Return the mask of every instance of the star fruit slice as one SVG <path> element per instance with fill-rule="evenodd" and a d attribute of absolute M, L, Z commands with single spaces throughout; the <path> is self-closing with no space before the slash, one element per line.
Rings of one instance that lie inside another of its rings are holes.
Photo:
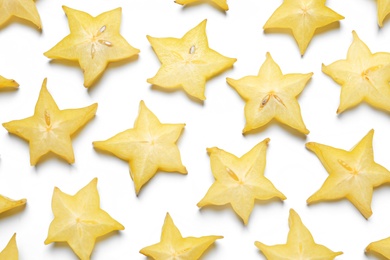
<path fill-rule="evenodd" d="M 290 209 L 289 223 L 290 231 L 289 231 L 286 244 L 281 244 L 269 246 L 257 241 L 255 242 L 255 246 L 260 249 L 268 260 L 295 260 L 299 259 L 324 260 L 331 260 L 340 255 L 344 253 L 340 252 L 334 252 L 322 245 L 315 243 L 313 237 L 307 227 L 303 224 L 301 219 L 297 213 L 292 209 Z"/>
<path fill-rule="evenodd" d="M 386 183 L 390 183 L 390 172 L 385 168 L 374 161 L 372 142 L 373 138 L 374 130 L 371 130 L 365 137 L 349 151 L 344 150 L 321 144 L 312 142 L 307 143 L 306 147 L 310 150 L 315 153 L 329 174 L 327 178 L 320 189 L 307 199 L 307 203 L 311 204 L 316 202 L 332 200 L 338 200 L 344 198 L 348 199 L 361 213 L 367 219 L 372 215 L 371 204 L 373 192 L 374 188 Z"/>
<path fill-rule="evenodd" d="M 84 87 L 90 87 L 97 79 L 101 77 L 109 62 L 113 62 L 128 59 L 139 53 L 138 49 L 132 47 L 120 34 L 120 26 L 122 9 L 120 8 L 105 12 L 96 17 L 94 17 L 84 12 L 64 6 L 63 7 L 68 19 L 70 30 L 70 34 L 63 39 L 51 49 L 43 54 L 50 59 L 61 59 L 65 60 L 78 61 L 84 74 Z"/>
<path fill-rule="evenodd" d="M 155 38 L 147 35 L 147 37 L 160 61 L 162 64 L 156 75 L 154 77 L 147 80 L 148 83 L 170 90 L 182 87 L 188 95 L 199 100 L 205 100 L 205 86 L 207 79 L 211 78 L 233 66 L 236 60 L 235 58 L 228 58 L 209 48 L 206 32 L 206 20 L 205 20 L 185 34 L 181 39 L 173 38 Z"/>
<path fill-rule="evenodd" d="M 100 199 L 97 187 L 97 178 L 94 178 L 92 181 L 72 196 L 62 192 L 59 188 L 55 187 L 52 199 L 52 209 L 54 218 L 50 225 L 47 238 L 44 243 L 47 245 L 54 242 L 67 242 L 77 256 L 82 260 L 89 260 L 97 238 L 105 235 L 113 231 L 120 230 L 124 230 L 124 226 L 115 220 L 105 211 L 100 208 Z"/>
<path fill-rule="evenodd" d="M 227 0 L 209 0 L 207 1 L 215 5 L 221 9 L 225 11 L 228 11 L 229 9 L 227 2 Z M 201 0 L 175 0 L 175 3 L 182 5 L 188 5 L 197 3 L 201 3 L 205 1 Z"/>
<path fill-rule="evenodd" d="M 288 29 L 292 31 L 293 36 L 298 44 L 301 55 L 304 54 L 317 29 L 321 28 L 343 19 L 345 18 L 325 5 L 326 0 L 284 0 L 281 6 L 279 6 L 267 21 L 263 28 L 264 30 L 275 29 Z"/>
<path fill-rule="evenodd" d="M 170 215 L 167 213 L 162 230 L 161 239 L 159 243 L 146 247 L 140 250 L 140 253 L 146 256 L 156 260 L 172 259 L 195 260 L 201 258 L 205 251 L 218 239 L 222 239 L 222 236 L 214 236 L 192 237 L 187 237 L 183 238 L 179 230 L 175 225 Z"/>
<path fill-rule="evenodd" d="M 18 88 L 19 86 L 19 85 L 16 81 L 12 79 L 8 79 L 1 76 L 0 77 L 0 89 L 5 88 Z"/>
<path fill-rule="evenodd" d="M 74 154 L 71 140 L 71 136 L 93 118 L 97 109 L 96 103 L 84 108 L 60 110 L 46 87 L 47 79 L 44 79 L 33 116 L 24 119 L 11 121 L 3 124 L 7 131 L 20 137 L 28 141 L 30 149 L 30 165 L 36 165 L 40 158 L 44 155 L 50 152 L 58 155 L 69 163 L 75 163 Z"/>
<path fill-rule="evenodd" d="M 34 1 L 32 0 L 0 0 L 0 28 L 5 24 L 14 16 L 31 22 L 39 28 L 37 29 L 41 29 L 41 22 L 39 14 Z"/>
<path fill-rule="evenodd" d="M 390 0 L 377 0 L 377 8 L 378 24 L 381 28 L 383 25 L 383 23 L 388 15 L 390 14 Z"/>
<path fill-rule="evenodd" d="M 266 151 L 269 140 L 268 138 L 259 143 L 243 156 L 239 158 L 221 149 L 215 147 L 206 149 L 210 156 L 210 162 L 211 168 L 215 181 L 209 189 L 203 199 L 198 203 L 198 207 L 203 207 L 209 205 L 221 205 L 230 204 L 233 209 L 246 225 L 253 209 L 255 200 L 269 200 L 276 197 L 282 200 L 287 199 L 284 195 L 274 187 L 274 185 L 264 176 L 264 172 L 266 163 Z"/>
<path fill-rule="evenodd" d="M 329 65 L 322 65 L 322 71 L 333 79 L 337 83 L 341 85 L 340 104 L 337 113 L 341 113 L 348 109 L 353 107 L 364 101 L 377 108 L 390 112 L 390 53 L 384 52 L 372 53 L 365 43 L 360 39 L 355 31 L 353 31 L 353 41 L 348 50 L 347 59 L 336 61 Z"/>
<path fill-rule="evenodd" d="M 109 152 L 122 159 L 129 162 L 130 170 L 130 175 L 134 182 L 137 195 L 141 189 L 158 171 L 175 172 L 186 174 L 187 172 L 181 161 L 180 152 L 176 144 L 177 141 L 180 136 L 185 124 L 162 124 L 154 114 L 148 109 L 142 100 L 139 107 L 139 114 L 134 124 L 134 128 L 129 129 L 117 134 L 109 139 L 104 141 L 97 141 L 93 142 L 93 146 L 98 149 Z"/>
<path fill-rule="evenodd" d="M 386 259 L 390 259 L 390 237 L 384 239 L 370 243 L 366 248 L 366 252 L 369 253 L 376 253 L 386 258 Z"/>
<path fill-rule="evenodd" d="M 237 80 L 227 78 L 227 83 L 234 88 L 245 101 L 245 112 L 246 124 L 243 130 L 243 133 L 262 127 L 269 123 L 273 118 L 280 122 L 291 127 L 304 134 L 308 134 L 309 132 L 304 123 L 302 118 L 299 104 L 296 97 L 301 93 L 313 74 L 314 73 L 300 74 L 288 74 L 284 75 L 269 53 L 266 53 L 266 60 L 261 67 L 257 76 L 247 76 Z"/>
<path fill-rule="evenodd" d="M 14 200 L 9 198 L 2 195 L 0 195 L 0 214 L 2 213 L 18 207 L 25 205 L 27 201 L 26 199 Z"/>
<path fill-rule="evenodd" d="M 0 253 L 0 260 L 17 260 L 19 259 L 18 254 L 18 250 L 16 240 L 16 234 L 14 234 L 6 246 Z"/>

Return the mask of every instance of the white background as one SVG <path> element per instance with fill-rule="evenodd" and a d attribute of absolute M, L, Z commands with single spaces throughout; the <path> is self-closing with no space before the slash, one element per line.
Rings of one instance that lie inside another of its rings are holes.
<path fill-rule="evenodd" d="M 294 207 L 317 241 L 335 251 L 345 252 L 338 259 L 375 259 L 364 254 L 364 249 L 370 242 L 390 236 L 390 188 L 386 186 L 376 189 L 372 200 L 373 215 L 368 221 L 346 200 L 307 206 L 305 200 L 319 188 L 328 175 L 315 155 L 305 149 L 305 142 L 313 141 L 348 150 L 360 140 L 371 128 L 375 129 L 374 148 L 376 161 L 390 170 L 390 127 L 389 114 L 364 104 L 337 116 L 340 87 L 321 71 L 321 63 L 328 64 L 336 60 L 345 58 L 354 29 L 373 52 L 390 51 L 390 21 L 381 30 L 377 25 L 376 0 L 327 0 L 329 7 L 346 17 L 337 28 L 317 34 L 302 58 L 292 36 L 287 34 L 263 33 L 262 26 L 282 1 L 266 0 L 228 0 L 230 9 L 226 14 L 206 4 L 184 8 L 170 0 L 97 0 L 59 1 L 37 0 L 37 5 L 43 24 L 43 32 L 39 31 L 29 24 L 17 19 L 0 30 L 0 74 L 20 82 L 20 90 L 0 92 L 0 123 L 32 116 L 43 78 L 48 77 L 48 88 L 61 109 L 82 107 L 98 101 L 99 106 L 96 117 L 72 140 L 77 163 L 70 165 L 54 156 L 47 156 L 35 167 L 30 167 L 28 143 L 7 133 L 4 128 L 0 128 L 0 193 L 13 199 L 28 198 L 26 209 L 0 216 L 0 248 L 4 247 L 15 231 L 21 259 L 78 259 L 67 245 L 43 245 L 49 225 L 53 217 L 50 204 L 54 186 L 72 195 L 97 176 L 102 208 L 127 228 L 98 240 L 91 259 L 147 259 L 137 252 L 142 248 L 158 242 L 165 215 L 168 211 L 184 236 L 223 235 L 202 259 L 265 259 L 253 244 L 256 240 L 269 244 L 285 243 L 288 231 L 288 211 Z M 138 60 L 110 65 L 99 82 L 89 90 L 82 87 L 83 77 L 80 68 L 72 63 L 55 61 L 51 62 L 43 54 L 69 33 L 67 19 L 62 9 L 62 5 L 85 11 L 95 16 L 105 11 L 121 6 L 123 10 L 121 34 L 135 47 L 141 50 Z M 91 141 L 104 140 L 119 132 L 132 127 L 137 114 L 140 99 L 144 101 L 163 123 L 187 123 L 178 145 L 189 174 L 159 173 L 136 196 L 127 163 L 115 157 L 94 151 Z M 248 223 L 245 227 L 229 206 L 199 210 L 196 205 L 213 182 L 206 147 L 217 146 L 240 157 L 267 136 L 271 139 L 267 154 L 267 164 L 265 174 L 287 197 L 286 202 L 257 203 Z M 284 73 L 314 73 L 313 77 L 299 98 L 304 121 L 311 132 L 306 138 L 277 123 L 272 124 L 260 132 L 244 136 L 240 133 L 244 125 L 244 102 L 225 81 L 226 76 L 237 79 L 247 75 L 256 75 L 268 50 Z M 168 93 L 152 89 L 146 80 L 156 73 L 160 65 L 145 35 L 160 37 L 181 37 L 205 18 L 210 47 L 227 56 L 238 59 L 233 68 L 210 80 L 206 86 L 206 101 L 202 104 L 192 101 L 181 91 Z"/>

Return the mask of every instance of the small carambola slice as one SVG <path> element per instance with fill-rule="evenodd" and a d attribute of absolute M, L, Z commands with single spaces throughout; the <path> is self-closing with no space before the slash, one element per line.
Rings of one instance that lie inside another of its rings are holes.
<path fill-rule="evenodd" d="M 25 205 L 27 201 L 26 199 L 16 200 L 11 199 L 7 197 L 0 195 L 0 214 L 7 211 L 15 208 L 18 207 Z"/>
<path fill-rule="evenodd" d="M 290 29 L 299 47 L 301 55 L 305 54 L 306 49 L 315 33 L 318 27 L 319 28 L 323 27 L 345 18 L 325 5 L 326 0 L 284 0 L 281 6 L 280 5 L 267 21 L 263 28 L 264 30 L 271 29 Z"/>
<path fill-rule="evenodd" d="M 322 201 L 337 200 L 344 198 L 348 199 L 361 213 L 367 219 L 372 215 L 371 204 L 373 192 L 374 188 L 386 183 L 390 183 L 390 172 L 385 168 L 374 161 L 372 142 L 373 138 L 374 130 L 371 130 L 364 138 L 349 151 L 344 150 L 321 144 L 312 142 L 307 143 L 306 147 L 317 155 L 323 165 L 329 174 L 327 178 L 320 189 L 307 199 L 308 204 Z"/>
<path fill-rule="evenodd" d="M 301 93 L 313 74 L 314 73 L 300 74 L 289 74 L 283 75 L 279 67 L 268 52 L 266 60 L 261 67 L 257 76 L 247 76 L 237 80 L 227 78 L 228 84 L 233 87 L 246 102 L 245 109 L 246 125 L 242 132 L 245 133 L 251 130 L 259 128 L 267 124 L 273 119 L 275 119 L 295 129 L 304 134 L 308 134 L 309 132 L 304 123 L 302 118 L 299 104 L 296 97 Z"/>
<path fill-rule="evenodd" d="M 365 43 L 361 41 L 355 31 L 353 31 L 353 41 L 348 50 L 347 59 L 336 61 L 329 65 L 322 65 L 322 71 L 330 77 L 341 86 L 340 103 L 336 113 L 341 113 L 346 110 L 355 106 L 364 101 L 377 108 L 390 112 L 390 53 L 384 52 L 372 53 Z"/>
<path fill-rule="evenodd" d="M 16 240 L 16 234 L 14 234 L 4 249 L 0 253 L 0 260 L 18 260 L 18 250 Z"/>
<path fill-rule="evenodd" d="M 19 86 L 19 85 L 16 81 L 12 79 L 8 79 L 1 76 L 0 77 L 0 89 L 5 88 L 18 88 Z"/>
<path fill-rule="evenodd" d="M 198 203 L 198 207 L 203 207 L 209 205 L 221 205 L 230 204 L 233 209 L 246 225 L 253 209 L 255 200 L 269 200 L 275 197 L 285 201 L 286 197 L 280 192 L 274 186 L 264 175 L 264 171 L 266 163 L 266 151 L 269 140 L 268 138 L 259 143 L 243 156 L 239 158 L 221 149 L 215 147 L 206 149 L 210 156 L 210 162 L 211 168 L 215 181 L 209 189 L 204 198 Z"/>
<path fill-rule="evenodd" d="M 116 230 L 124 230 L 124 226 L 111 217 L 108 213 L 100 208 L 100 198 L 97 189 L 97 178 L 95 178 L 73 196 L 65 193 L 55 186 L 52 199 L 52 209 L 54 218 L 50 225 L 47 238 L 44 242 L 46 245 L 55 242 L 67 242 L 77 256 L 82 260 L 89 260 L 97 238 Z"/>
<path fill-rule="evenodd" d="M 60 59 L 78 61 L 84 74 L 84 86 L 89 87 L 102 75 L 109 62 L 113 62 L 127 59 L 139 53 L 138 49 L 132 47 L 120 34 L 120 26 L 122 9 L 120 8 L 105 12 L 96 17 L 94 17 L 84 12 L 64 6 L 62 6 L 68 18 L 70 30 L 70 34 L 67 36 L 51 49 L 43 54 L 52 59 Z"/>
<path fill-rule="evenodd" d="M 40 158 L 44 155 L 50 152 L 58 155 L 64 159 L 69 163 L 75 163 L 74 154 L 71 140 L 71 136 L 94 117 L 98 106 L 96 103 L 84 108 L 60 110 L 46 87 L 47 79 L 44 79 L 33 116 L 24 119 L 11 121 L 3 124 L 7 131 L 20 137 L 28 141 L 30 149 L 30 161 L 31 165 L 36 165 Z"/>
<path fill-rule="evenodd" d="M 236 60 L 235 58 L 228 58 L 209 48 L 206 32 L 206 20 L 205 20 L 185 34 L 181 39 L 173 38 L 155 38 L 147 35 L 147 37 L 160 61 L 162 64 L 159 70 L 155 76 L 147 80 L 148 83 L 167 89 L 176 89 L 182 87 L 187 94 L 199 100 L 205 100 L 206 98 L 204 94 L 206 81 L 210 78 L 233 66 Z"/>
<path fill-rule="evenodd" d="M 216 5 L 217 6 L 221 9 L 225 11 L 228 11 L 229 7 L 228 8 L 227 0 L 208 0 L 208 2 L 209 2 Z M 203 0 L 175 0 L 175 3 L 182 5 L 190 5 L 190 4 L 203 2 Z"/>
<path fill-rule="evenodd" d="M 373 252 L 378 254 L 381 255 L 387 259 L 390 259 L 390 237 L 384 239 L 370 243 L 366 248 L 366 252 L 369 253 Z"/>
<path fill-rule="evenodd" d="M 32 0 L 0 0 L 0 28 L 13 16 L 18 17 L 31 22 L 36 25 L 41 30 L 41 20 L 34 1 Z"/>
<path fill-rule="evenodd" d="M 210 246 L 218 239 L 222 239 L 222 236 L 213 236 L 191 237 L 187 237 L 183 238 L 179 230 L 175 225 L 170 215 L 167 213 L 162 230 L 161 239 L 159 243 L 146 247 L 140 250 L 140 253 L 152 258 L 156 260 L 173 259 L 182 259 L 195 260 L 199 259 Z"/>
<path fill-rule="evenodd" d="M 385 19 L 390 13 L 390 0 L 377 0 L 377 8 L 378 24 L 381 28 L 383 25 L 383 23 Z"/>
<path fill-rule="evenodd" d="M 334 252 L 322 245 L 316 244 L 310 232 L 304 224 L 298 214 L 292 209 L 290 209 L 289 223 L 290 231 L 289 231 L 286 244 L 281 244 L 269 246 L 257 241 L 255 242 L 255 246 L 260 249 L 268 260 L 293 259 L 312 259 L 331 260 L 340 255 L 344 252 Z"/>
<path fill-rule="evenodd" d="M 109 152 L 122 159 L 129 162 L 130 170 L 130 174 L 134 182 L 136 193 L 138 194 L 141 188 L 155 175 L 157 171 L 176 172 L 183 174 L 188 173 L 181 161 L 180 152 L 176 144 L 177 141 L 180 136 L 185 124 L 162 124 L 154 114 L 148 109 L 142 100 L 139 107 L 139 114 L 134 124 L 134 128 L 126 130 L 116 135 L 105 141 L 97 141 L 93 142 L 93 146 L 98 149 Z"/>

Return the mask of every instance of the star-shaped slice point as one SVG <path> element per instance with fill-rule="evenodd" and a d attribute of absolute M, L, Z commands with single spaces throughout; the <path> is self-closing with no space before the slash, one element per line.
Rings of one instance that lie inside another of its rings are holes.
<path fill-rule="evenodd" d="M 175 225 L 170 215 L 167 213 L 162 230 L 161 239 L 159 243 L 146 247 L 140 250 L 140 253 L 146 256 L 156 260 L 180 259 L 185 260 L 195 260 L 199 259 L 210 246 L 218 239 L 222 239 L 222 236 L 214 236 L 192 237 L 187 237 L 183 238 L 179 230 Z"/>
<path fill-rule="evenodd" d="M 148 109 L 142 100 L 139 107 L 139 114 L 134 124 L 134 128 L 126 130 L 116 135 L 105 141 L 97 141 L 93 142 L 93 146 L 98 149 L 109 152 L 122 159 L 129 162 L 130 170 L 130 175 L 134 182 L 136 193 L 138 194 L 141 188 L 155 175 L 157 171 L 176 172 L 183 174 L 187 173 L 186 168 L 182 164 L 179 150 L 176 143 L 181 134 L 185 124 L 162 124 L 154 114 Z"/>
<path fill-rule="evenodd" d="M 280 5 L 267 21 L 263 28 L 264 30 L 273 29 L 290 29 L 295 39 L 298 44 L 301 55 L 304 54 L 317 28 L 321 28 L 345 18 L 325 5 L 326 0 L 284 0 L 281 6 Z"/>
<path fill-rule="evenodd" d="M 0 77 L 0 89 L 7 88 L 18 88 L 19 86 L 19 85 L 16 81 L 12 79 L 8 79 L 1 76 Z"/>
<path fill-rule="evenodd" d="M 373 138 L 374 130 L 371 130 L 364 138 L 349 151 L 347 151 L 318 143 L 310 142 L 306 144 L 307 148 L 316 154 L 327 171 L 329 175 L 320 189 L 307 199 L 307 203 L 310 204 L 321 201 L 334 200 L 338 200 L 344 198 L 348 199 L 361 213 L 367 219 L 372 215 L 371 204 L 373 192 L 374 188 L 386 183 L 390 183 L 390 172 L 385 168 L 374 161 L 372 142 Z"/>
<path fill-rule="evenodd" d="M 390 237 L 377 241 L 371 243 L 367 246 L 365 251 L 368 253 L 372 253 L 380 255 L 384 257 L 386 258 L 384 259 L 390 259 Z"/>
<path fill-rule="evenodd" d="M 255 200 L 269 200 L 273 198 L 278 198 L 285 201 L 286 197 L 281 192 L 277 190 L 271 182 L 264 176 L 264 172 L 266 163 L 266 151 L 269 140 L 268 138 L 259 143 L 248 152 L 240 158 L 221 149 L 215 147 L 206 149 L 210 156 L 210 162 L 211 168 L 215 181 L 209 189 L 204 198 L 198 203 L 198 207 L 203 207 L 209 205 L 221 205 L 230 204 L 233 209 L 246 225 L 254 206 Z"/>
<path fill-rule="evenodd" d="M 354 30 L 353 33 L 353 41 L 347 52 L 347 60 L 338 60 L 327 66 L 322 65 L 322 71 L 329 76 L 341 86 L 340 103 L 337 113 L 341 113 L 347 109 L 351 108 L 364 101 L 377 108 L 390 112 L 390 53 L 384 52 L 380 52 L 372 54 L 367 45 L 362 42 Z"/>
<path fill-rule="evenodd" d="M 148 79 L 147 82 L 165 89 L 176 89 L 182 87 L 188 95 L 200 100 L 206 100 L 205 94 L 204 96 L 206 80 L 220 73 L 233 66 L 236 60 L 235 58 L 228 58 L 209 48 L 206 32 L 206 20 L 205 20 L 185 34 L 181 39 L 173 38 L 155 38 L 147 35 L 147 37 L 160 61 L 162 64 L 156 75 L 152 78 Z"/>
<path fill-rule="evenodd" d="M 6 246 L 0 253 L 0 260 L 17 260 L 19 259 L 18 254 L 18 250 L 16 240 L 16 234 L 14 234 Z"/>
<path fill-rule="evenodd" d="M 304 224 L 298 214 L 292 209 L 290 209 L 289 223 L 290 231 L 289 231 L 286 244 L 281 244 L 269 246 L 257 241 L 255 242 L 255 246 L 265 255 L 266 259 L 271 260 L 287 260 L 308 259 L 312 259 L 331 260 L 340 255 L 344 253 L 340 252 L 334 252 L 322 245 L 316 244 L 310 232 Z"/>
<path fill-rule="evenodd" d="M 100 208 L 100 198 L 97 189 L 97 178 L 96 178 L 72 196 L 65 193 L 56 187 L 54 190 L 52 200 L 52 209 L 54 218 L 50 225 L 47 238 L 44 242 L 46 245 L 55 242 L 67 242 L 77 256 L 82 260 L 89 260 L 97 238 L 114 231 L 120 230 L 124 230 L 124 226 L 115 220 L 106 212 Z"/>
<path fill-rule="evenodd" d="M 2 195 L 0 195 L 0 214 L 7 211 L 11 210 L 15 208 L 20 207 L 25 205 L 27 201 L 26 199 L 14 200 L 9 198 Z"/>
<path fill-rule="evenodd" d="M 71 136 L 95 116 L 97 108 L 96 103 L 84 108 L 60 110 L 46 87 L 47 79 L 44 79 L 42 86 L 33 116 L 24 119 L 11 121 L 3 124 L 7 131 L 20 137 L 28 141 L 30 148 L 30 161 L 31 165 L 36 165 L 40 158 L 47 153 L 51 152 L 60 156 L 69 163 L 74 163 L 75 160 L 71 140 Z"/>
<path fill-rule="evenodd" d="M 41 22 L 39 14 L 35 4 L 34 0 L 0 0 L 0 27 L 7 23 L 12 17 L 17 17 L 31 22 L 39 28 L 37 29 L 41 29 Z"/>
<path fill-rule="evenodd" d="M 381 28 L 383 25 L 383 23 L 388 15 L 390 14 L 390 0 L 377 0 L 377 8 L 378 24 Z"/>
<path fill-rule="evenodd" d="M 219 8 L 224 11 L 228 11 L 229 9 L 227 2 L 227 0 L 209 0 L 205 2 L 210 2 L 212 4 L 213 4 Z M 193 4 L 200 3 L 204 2 L 203 0 L 175 0 L 175 3 L 182 5 L 189 5 Z"/>
<path fill-rule="evenodd" d="M 122 9 L 120 8 L 105 12 L 95 17 L 84 12 L 64 6 L 62 6 L 68 18 L 70 30 L 70 34 L 63 39 L 51 49 L 43 54 L 50 59 L 61 59 L 65 60 L 78 61 L 84 74 L 84 87 L 90 87 L 102 75 L 109 62 L 113 62 L 128 59 L 139 53 L 139 50 L 131 46 L 120 34 L 120 26 Z"/>
<path fill-rule="evenodd" d="M 261 67 L 257 76 L 247 76 L 237 80 L 227 78 L 228 84 L 233 87 L 246 102 L 245 109 L 246 124 L 243 133 L 259 128 L 266 125 L 273 119 L 289 126 L 304 134 L 308 134 L 309 132 L 304 123 L 302 118 L 299 104 L 296 97 L 301 93 L 313 74 L 314 73 L 300 74 L 288 74 L 284 75 L 269 53 L 267 53 L 266 60 Z"/>

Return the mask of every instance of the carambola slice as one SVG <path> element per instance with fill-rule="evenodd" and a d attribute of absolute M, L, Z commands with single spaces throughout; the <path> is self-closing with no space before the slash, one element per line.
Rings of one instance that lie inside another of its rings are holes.
<path fill-rule="evenodd" d="M 221 9 L 225 11 L 228 11 L 229 7 L 228 8 L 227 0 L 209 0 L 205 2 L 209 2 L 215 5 Z M 192 4 L 201 3 L 205 1 L 203 0 L 175 0 L 175 3 L 182 5 L 188 5 Z"/>
<path fill-rule="evenodd" d="M 41 22 L 39 14 L 35 4 L 34 0 L 0 0 L 0 28 L 5 24 L 14 16 L 31 22 L 39 28 L 37 29 L 41 29 Z"/>
<path fill-rule="evenodd" d="M 281 6 L 279 6 L 267 21 L 263 28 L 264 30 L 271 29 L 290 29 L 295 39 L 298 44 L 301 55 L 304 54 L 309 44 L 317 29 L 328 25 L 345 18 L 325 5 L 326 0 L 284 0 Z"/>
<path fill-rule="evenodd" d="M 303 121 L 299 104 L 296 97 L 301 93 L 310 79 L 313 73 L 301 74 L 296 73 L 292 74 L 282 74 L 282 72 L 269 53 L 266 53 L 266 60 L 261 67 L 257 76 L 247 76 L 237 80 L 229 78 L 227 78 L 228 84 L 234 88 L 245 101 L 245 112 L 246 124 L 243 130 L 244 133 L 264 126 L 274 119 L 286 125 L 291 127 L 304 134 L 310 133 Z"/>
<path fill-rule="evenodd" d="M 138 194 L 142 187 L 155 175 L 157 171 L 176 172 L 183 174 L 188 173 L 181 161 L 180 152 L 176 144 L 177 141 L 180 136 L 185 124 L 164 124 L 160 122 L 156 116 L 148 109 L 142 100 L 139 106 L 139 114 L 134 124 L 134 128 L 126 130 L 104 141 L 97 141 L 93 142 L 93 146 L 98 149 L 103 151 L 107 151 L 124 160 L 129 162 L 130 170 L 130 174 L 134 182 L 136 193 Z"/>
<path fill-rule="evenodd" d="M 146 256 L 156 260 L 180 259 L 185 260 L 195 260 L 200 259 L 206 250 L 218 239 L 222 239 L 222 236 L 213 236 L 191 237 L 187 237 L 183 238 L 179 230 L 175 225 L 170 215 L 167 213 L 162 230 L 161 238 L 160 242 L 150 246 L 147 246 L 139 251 Z"/>
<path fill-rule="evenodd" d="M 123 37 L 120 33 L 120 29 L 122 9 L 120 8 L 105 12 L 95 17 L 84 12 L 64 6 L 63 7 L 68 19 L 70 30 L 70 34 L 64 38 L 51 49 L 43 54 L 51 59 L 58 59 L 78 61 L 84 74 L 84 87 L 90 87 L 101 76 L 109 63 L 126 59 L 134 56 L 139 53 L 138 49 L 132 47 Z"/>
<path fill-rule="evenodd" d="M 355 31 L 353 31 L 353 41 L 348 50 L 347 59 L 336 61 L 329 65 L 322 65 L 322 71 L 330 77 L 341 86 L 340 103 L 337 113 L 341 113 L 348 109 L 353 107 L 364 101 L 377 108 L 390 112 L 390 53 L 384 52 L 372 53 L 365 43 L 360 39 Z"/>
<path fill-rule="evenodd" d="M 108 213 L 100 208 L 100 199 L 97 187 L 97 178 L 95 178 L 73 196 L 65 193 L 55 186 L 52 199 L 52 209 L 54 218 L 50 225 L 47 237 L 45 241 L 45 245 L 55 242 L 67 242 L 77 256 L 82 260 L 89 260 L 97 238 L 105 235 L 113 231 L 119 230 L 123 230 L 124 226 L 111 217 Z"/>
<path fill-rule="evenodd" d="M 316 154 L 327 171 L 329 175 L 320 189 L 307 199 L 308 204 L 322 201 L 337 200 L 344 198 L 348 199 L 361 213 L 367 219 L 372 215 L 371 204 L 373 192 L 374 188 L 386 183 L 390 183 L 390 172 L 385 168 L 374 161 L 373 149 L 372 145 L 374 130 L 371 130 L 365 137 L 349 151 L 344 150 L 321 144 L 312 142 L 306 144 L 307 148 Z"/>
<path fill-rule="evenodd" d="M 233 66 L 236 60 L 235 58 L 228 58 L 209 48 L 206 32 L 206 20 L 205 20 L 185 34 L 182 38 L 155 38 L 148 35 L 148 39 L 152 46 L 162 65 L 155 76 L 147 80 L 150 84 L 156 85 L 162 88 L 170 90 L 179 88 L 183 88 L 188 95 L 199 100 L 205 100 L 205 86 L 207 79 L 216 75 Z"/>
<path fill-rule="evenodd" d="M 16 81 L 12 79 L 8 79 L 1 76 L 0 77 L 0 89 L 3 88 L 18 88 L 19 86 L 19 85 Z"/>
<path fill-rule="evenodd" d="M 378 24 L 381 28 L 383 25 L 383 23 L 388 15 L 390 14 L 390 0 L 377 0 L 377 8 Z"/>
<path fill-rule="evenodd" d="M 6 246 L 0 253 L 0 260 L 19 260 L 18 251 L 16 240 L 16 234 L 14 234 Z"/>
<path fill-rule="evenodd" d="M 289 231 L 286 244 L 281 244 L 269 246 L 257 241 L 255 242 L 255 246 L 258 247 L 265 256 L 267 260 L 295 260 L 299 259 L 316 260 L 331 260 L 340 255 L 344 253 L 340 252 L 334 252 L 322 245 L 315 243 L 313 237 L 307 227 L 303 224 L 301 219 L 297 213 L 292 209 L 290 209 L 289 223 L 290 231 Z"/>
<path fill-rule="evenodd" d="M 234 155 L 216 147 L 206 149 L 210 156 L 210 162 L 211 168 L 215 181 L 209 189 L 203 199 L 198 203 L 198 207 L 203 207 L 209 205 L 221 205 L 230 204 L 233 209 L 246 225 L 254 206 L 255 200 L 269 200 L 273 198 L 278 198 L 285 201 L 286 197 L 281 192 L 277 190 L 271 182 L 264 176 L 264 172 L 266 163 L 266 151 L 269 140 L 268 138 L 259 143 L 243 156 L 239 158 Z"/>
<path fill-rule="evenodd" d="M 20 137 L 28 141 L 30 149 L 30 165 L 36 165 L 40 158 L 44 155 L 50 152 L 58 155 L 69 163 L 74 163 L 75 159 L 71 140 L 71 136 L 93 118 L 96 112 L 98 106 L 96 103 L 86 107 L 75 109 L 70 109 L 60 110 L 51 95 L 47 89 L 47 81 L 45 78 L 35 108 L 34 115 L 24 119 L 11 121 L 3 124 L 7 131 Z"/>
<path fill-rule="evenodd" d="M 373 242 L 372 242 L 367 246 L 365 251 L 368 253 L 374 252 L 382 256 L 386 259 L 390 259 L 390 237 L 383 239 Z"/>

